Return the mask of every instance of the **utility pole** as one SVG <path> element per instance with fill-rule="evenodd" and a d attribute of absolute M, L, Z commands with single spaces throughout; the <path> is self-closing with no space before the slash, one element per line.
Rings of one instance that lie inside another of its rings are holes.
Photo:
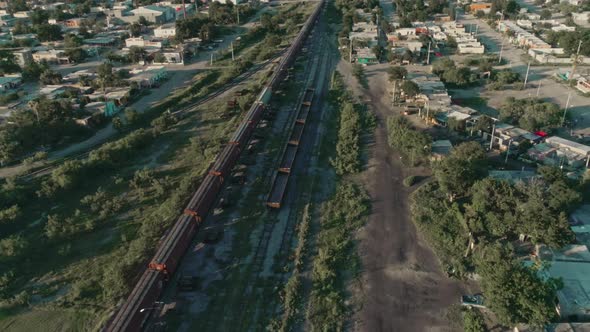
<path fill-rule="evenodd" d="M 501 64 L 502 59 L 502 55 L 504 46 L 504 39 L 502 36 L 501 50 L 500 48 L 499 59 L 498 64 Z"/>
<path fill-rule="evenodd" d="M 490 143 L 489 148 L 489 150 L 491 150 L 493 146 L 494 137 L 496 122 L 496 121 L 494 118 L 493 126 L 492 130 Z"/>
<path fill-rule="evenodd" d="M 530 67 L 531 62 L 529 61 L 527 68 L 527 69 L 524 82 L 523 87 L 524 88 L 526 88 L 526 83 L 527 85 L 528 78 Z"/>
<path fill-rule="evenodd" d="M 236 7 L 237 23 L 238 26 L 240 23 L 239 8 L 240 7 L 236 4 L 235 8 Z"/>
<path fill-rule="evenodd" d="M 211 53 L 210 56 L 210 64 L 212 67 L 213 63 L 213 53 Z"/>
<path fill-rule="evenodd" d="M 574 78 L 574 74 L 576 69 L 579 55 L 582 43 L 582 40 L 580 40 L 579 43 L 574 61 L 573 63 L 572 70 L 568 78 L 568 80 L 572 80 Z"/>
<path fill-rule="evenodd" d="M 234 51 L 233 42 L 230 42 L 231 49 L 232 61 L 235 61 L 234 55 Z"/>
<path fill-rule="evenodd" d="M 186 11 L 185 0 L 182 0 L 183 12 L 183 16 L 186 21 Z"/>
<path fill-rule="evenodd" d="M 476 25 L 475 38 L 477 36 L 478 32 L 479 24 Z"/>
<path fill-rule="evenodd" d="M 540 79 L 539 81 L 536 93 L 536 97 L 539 97 L 540 90 L 541 86 L 541 82 L 542 82 Z"/>
<path fill-rule="evenodd" d="M 562 116 L 561 126 L 563 126 L 565 121 L 566 113 L 569 106 L 570 99 L 571 95 L 571 90 L 568 94 L 568 96 L 564 110 L 563 117 Z"/>
<path fill-rule="evenodd" d="M 507 163 L 508 157 L 509 154 L 512 141 L 512 139 L 510 139 L 508 145 L 508 147 L 506 151 L 505 164 Z"/>
<path fill-rule="evenodd" d="M 350 54 L 349 59 L 350 59 L 350 63 L 354 62 L 353 61 L 352 55 L 353 49 L 353 38 L 350 38 L 350 52 L 349 52 Z"/>
<path fill-rule="evenodd" d="M 431 42 L 429 42 L 428 45 L 427 61 L 427 65 L 429 65 L 430 56 L 431 46 Z"/>
<path fill-rule="evenodd" d="M 395 80 L 393 85 L 392 98 L 392 110 L 395 105 L 396 97 L 397 84 L 398 80 Z"/>

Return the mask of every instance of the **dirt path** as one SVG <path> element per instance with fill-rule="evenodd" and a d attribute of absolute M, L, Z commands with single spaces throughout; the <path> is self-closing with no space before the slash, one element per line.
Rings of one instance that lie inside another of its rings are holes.
<path fill-rule="evenodd" d="M 360 289 L 362 306 L 356 316 L 355 330 L 364 331 L 451 331 L 458 329 L 447 317 L 446 312 L 450 306 L 457 303 L 463 291 L 460 282 L 445 277 L 434 254 L 419 237 L 414 226 L 409 217 L 408 189 L 402 186 L 404 171 L 398 154 L 387 145 L 386 117 L 391 114 L 386 70 L 388 65 L 377 65 L 366 68 L 370 89 L 364 92 L 363 99 L 368 100 L 370 106 L 376 113 L 379 121 L 368 163 L 368 169 L 364 172 L 365 186 L 372 200 L 372 213 L 367 224 L 359 235 L 360 241 L 359 249 L 364 269 Z M 340 69 L 345 71 L 347 66 L 340 65 Z M 344 77 L 350 77 L 348 73 L 344 72 Z"/>

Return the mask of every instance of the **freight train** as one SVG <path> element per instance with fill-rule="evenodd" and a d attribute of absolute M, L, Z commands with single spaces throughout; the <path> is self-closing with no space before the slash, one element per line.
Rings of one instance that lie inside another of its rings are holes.
<path fill-rule="evenodd" d="M 277 88 L 288 69 L 293 63 L 297 53 L 317 20 L 322 9 L 324 0 L 322 0 L 305 23 L 293 42 L 278 64 L 270 80 L 248 112 L 228 143 L 217 157 L 201 184 L 190 200 L 183 213 L 164 237 L 154 256 L 143 273 L 129 296 L 103 330 L 109 332 L 132 331 L 140 331 L 148 319 L 166 284 L 177 268 L 181 259 L 206 216 L 211 211 L 225 180 L 236 163 L 262 116 L 272 90 Z"/>

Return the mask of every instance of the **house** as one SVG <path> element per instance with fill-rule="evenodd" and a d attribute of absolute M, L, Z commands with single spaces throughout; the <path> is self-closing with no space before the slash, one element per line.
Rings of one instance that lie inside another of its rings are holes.
<path fill-rule="evenodd" d="M 167 77 L 167 72 L 163 66 L 151 66 L 145 69 L 132 70 L 130 73 L 134 75 L 128 81 L 134 82 L 140 87 L 148 88 L 157 87 L 161 81 Z"/>
<path fill-rule="evenodd" d="M 170 49 L 166 50 L 163 50 L 163 51 L 158 54 L 161 54 L 165 59 L 165 63 L 174 64 L 184 64 L 184 60 L 183 51 L 179 50 Z"/>
<path fill-rule="evenodd" d="M 69 57 L 66 56 L 64 51 L 56 50 L 48 50 L 46 51 L 39 51 L 32 54 L 33 60 L 38 63 L 43 62 L 58 64 L 65 64 L 70 62 Z"/>
<path fill-rule="evenodd" d="M 185 13 L 187 15 L 191 14 L 196 11 L 194 10 L 196 9 L 194 4 L 192 3 L 186 2 L 184 5 L 180 3 L 175 3 L 172 1 L 163 1 L 155 3 L 155 5 L 169 7 L 173 9 L 175 13 L 177 19 L 184 17 Z"/>
<path fill-rule="evenodd" d="M 174 20 L 176 16 L 174 11 L 172 8 L 164 6 L 149 5 L 137 8 L 130 11 L 133 15 L 139 19 L 139 17 L 143 17 L 149 22 L 159 24 L 163 24 Z"/>
<path fill-rule="evenodd" d="M 579 77 L 577 80 L 576 88 L 583 93 L 590 93 L 590 83 L 586 77 Z"/>
<path fill-rule="evenodd" d="M 134 46 L 148 48 L 162 48 L 162 41 L 156 40 L 147 40 L 142 37 L 135 37 L 137 38 L 131 37 L 133 38 L 126 38 L 125 43 L 126 47 L 130 47 Z"/>
<path fill-rule="evenodd" d="M 576 24 L 578 24 L 583 25 L 588 23 L 590 18 L 590 11 L 583 11 L 585 12 L 577 13 L 575 12 L 571 13 L 573 19 Z"/>
<path fill-rule="evenodd" d="M 117 39 L 116 39 L 112 37 L 97 37 L 95 38 L 91 38 L 85 39 L 83 40 L 83 44 L 90 46 L 98 47 L 102 47 L 115 46 L 117 43 Z"/>
<path fill-rule="evenodd" d="M 167 24 L 161 26 L 154 29 L 154 36 L 157 38 L 167 38 L 174 37 L 176 34 L 176 29 L 175 24 Z"/>
<path fill-rule="evenodd" d="M 415 100 L 419 103 L 425 106 L 427 113 L 426 117 L 430 114 L 434 115 L 436 111 L 447 111 L 451 104 L 451 98 L 449 95 L 443 82 L 441 82 L 439 76 L 429 74 L 414 77 L 410 79 L 419 86 L 420 92 L 419 94 L 415 96 Z"/>
<path fill-rule="evenodd" d="M 356 58 L 357 63 L 364 64 L 371 64 L 379 62 L 376 56 L 370 48 L 366 47 L 364 48 L 357 49 Z"/>
<path fill-rule="evenodd" d="M 456 105 L 452 105 L 442 111 L 435 113 L 434 119 L 436 123 L 442 126 L 446 127 L 451 119 L 457 122 L 459 127 L 460 128 L 464 129 L 468 127 L 468 122 L 471 126 L 476 120 L 479 117 L 478 112 L 473 109 L 468 107 L 464 107 Z"/>
<path fill-rule="evenodd" d="M 544 143 L 534 145 L 534 146 L 527 150 L 526 157 L 530 160 L 547 165 L 563 168 L 573 169 L 587 167 L 590 160 L 590 147 L 579 143 L 564 139 L 559 137 L 554 136 L 552 137 L 546 138 Z"/>
<path fill-rule="evenodd" d="M 458 50 L 460 54 L 484 54 L 485 50 L 485 49 L 484 45 L 478 42 L 472 42 L 468 43 L 458 43 L 457 46 Z"/>
<path fill-rule="evenodd" d="M 504 123 L 496 123 L 493 138 L 493 144 L 492 146 L 496 145 L 499 149 L 503 151 L 517 147 L 525 142 L 528 142 L 532 144 L 540 142 L 542 138 L 537 135 L 523 129 Z M 484 132 L 482 137 L 485 139 L 491 138 L 489 134 Z"/>
<path fill-rule="evenodd" d="M 0 78 L 0 90 L 8 90 L 13 89 L 19 87 L 22 83 L 22 77 L 20 76 L 3 76 L 1 77 Z"/>
<path fill-rule="evenodd" d="M 20 50 L 12 51 L 16 62 L 19 66 L 24 67 L 29 64 L 33 61 L 32 52 L 30 49 L 24 49 Z"/>

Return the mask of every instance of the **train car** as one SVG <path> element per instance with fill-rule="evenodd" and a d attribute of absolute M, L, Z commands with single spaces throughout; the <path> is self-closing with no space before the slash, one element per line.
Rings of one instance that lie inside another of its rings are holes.
<path fill-rule="evenodd" d="M 210 174 L 217 176 L 221 176 L 225 179 L 237 161 L 240 155 L 242 148 L 238 144 L 228 143 L 225 147 L 221 153 L 216 160 L 213 166 L 210 171 Z"/>
<path fill-rule="evenodd" d="M 178 220 L 173 229 L 173 232 L 170 232 L 163 244 L 159 248 L 153 258 L 148 267 L 153 270 L 161 271 L 165 273 L 165 278 L 174 273 L 184 253 L 190 244 L 193 237 L 196 233 L 200 224 L 199 222 L 189 216 L 183 215 Z"/>
<path fill-rule="evenodd" d="M 212 204 L 219 192 L 223 183 L 223 179 L 219 176 L 208 174 L 195 194 L 185 209 L 185 214 L 192 216 L 197 220 L 201 221 L 205 218 L 212 206 Z"/>
<path fill-rule="evenodd" d="M 105 330 L 108 332 L 138 332 L 142 330 L 142 326 L 149 317 L 157 300 L 161 294 L 164 286 L 164 282 L 161 272 L 148 269 L 144 272 L 125 303 L 119 310 Z"/>

